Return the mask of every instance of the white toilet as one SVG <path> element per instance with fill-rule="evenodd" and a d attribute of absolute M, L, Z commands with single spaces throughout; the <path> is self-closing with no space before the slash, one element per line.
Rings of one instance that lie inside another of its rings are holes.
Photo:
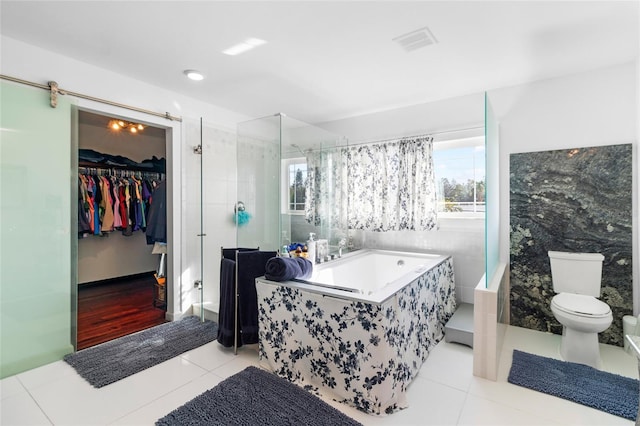
<path fill-rule="evenodd" d="M 549 251 L 553 289 L 556 294 L 551 301 L 551 309 L 555 317 L 563 326 L 563 334 L 561 344 L 561 354 L 564 360 L 588 365 L 599 369 L 601 364 L 598 338 L 598 333 L 602 332 L 609 328 L 613 320 L 611 309 L 607 304 L 597 299 L 600 295 L 603 255 L 596 253 L 572 253 L 553 251 Z"/>

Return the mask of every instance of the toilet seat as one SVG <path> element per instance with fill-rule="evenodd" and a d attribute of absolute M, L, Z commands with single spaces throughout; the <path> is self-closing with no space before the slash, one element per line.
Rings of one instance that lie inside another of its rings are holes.
<path fill-rule="evenodd" d="M 569 293 L 560 293 L 553 297 L 551 304 L 556 307 L 555 308 L 568 314 L 588 318 L 603 318 L 611 315 L 611 310 L 608 304 L 599 300 L 592 296 Z"/>

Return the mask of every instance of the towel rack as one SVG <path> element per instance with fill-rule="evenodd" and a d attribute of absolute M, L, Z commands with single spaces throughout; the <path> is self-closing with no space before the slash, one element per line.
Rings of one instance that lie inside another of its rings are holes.
<path fill-rule="evenodd" d="M 234 279 L 233 310 L 233 342 L 234 354 L 237 354 L 237 349 L 240 344 L 240 340 L 239 331 L 241 327 L 239 315 L 240 305 L 241 300 L 240 283 L 242 273 L 249 269 L 250 277 L 254 279 L 264 274 L 266 262 L 268 258 L 277 256 L 277 252 L 273 251 L 260 251 L 260 247 L 254 248 L 232 248 L 232 249 L 221 247 L 221 262 L 226 259 L 235 261 Z M 251 253 L 257 255 L 257 263 L 254 261 L 254 265 L 243 265 L 241 258 L 243 253 Z M 245 266 L 245 271 L 240 270 Z M 221 282 L 223 278 L 221 274 Z"/>

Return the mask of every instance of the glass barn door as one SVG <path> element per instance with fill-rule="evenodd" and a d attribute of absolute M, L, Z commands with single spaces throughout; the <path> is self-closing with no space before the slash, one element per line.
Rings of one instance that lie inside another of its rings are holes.
<path fill-rule="evenodd" d="M 77 200 L 72 200 L 72 185 L 77 185 L 77 113 L 70 98 L 59 96 L 56 108 L 51 108 L 49 91 L 8 82 L 0 81 L 0 342 L 0 379 L 8 376 L 58 360 L 74 350 L 76 308 L 75 304 L 76 272 L 77 228 Z"/>

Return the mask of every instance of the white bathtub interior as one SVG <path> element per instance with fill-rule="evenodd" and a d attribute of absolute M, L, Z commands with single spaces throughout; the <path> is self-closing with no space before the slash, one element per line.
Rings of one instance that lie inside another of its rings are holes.
<path fill-rule="evenodd" d="M 350 253 L 341 258 L 326 263 L 314 265 L 312 276 L 306 280 L 297 280 L 298 282 L 351 293 L 351 296 L 371 296 L 365 300 L 382 302 L 398 290 L 441 262 L 445 260 L 448 256 L 437 254 L 417 253 L 366 249 Z"/>

